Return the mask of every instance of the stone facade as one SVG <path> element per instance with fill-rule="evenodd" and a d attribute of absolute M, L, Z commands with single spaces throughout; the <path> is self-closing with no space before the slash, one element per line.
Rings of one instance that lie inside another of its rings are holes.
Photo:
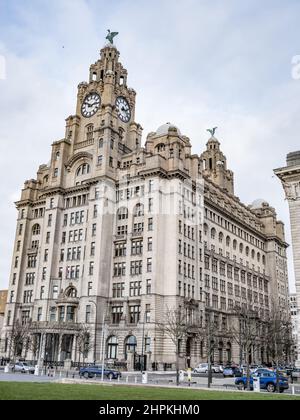
<path fill-rule="evenodd" d="M 18 217 L 6 315 L 2 352 L 8 357 L 7 337 L 17 319 L 25 324 L 32 319 L 39 339 L 39 356 L 45 360 L 78 360 L 78 332 L 80 324 L 88 324 L 92 346 L 86 361 L 101 361 L 104 353 L 106 360 L 126 361 L 129 369 L 139 366 L 139 356 L 147 355 L 147 368 L 174 368 L 175 359 L 173 343 L 156 326 L 164 321 L 166 308 L 184 306 L 190 315 L 210 307 L 219 326 L 219 336 L 214 359 L 219 362 L 239 361 L 239 351 L 230 332 L 233 306 L 249 302 L 264 316 L 268 315 L 272 300 L 276 300 L 284 312 L 289 310 L 285 236 L 283 224 L 277 220 L 275 210 L 262 200 L 246 207 L 234 194 L 234 175 L 227 167 L 227 161 L 216 138 L 210 138 L 201 157 L 192 153 L 190 139 L 182 134 L 176 126 L 168 123 L 148 135 L 145 146 L 141 146 L 142 128 L 135 120 L 135 91 L 127 86 L 127 72 L 120 63 L 118 50 L 110 44 L 101 49 L 101 57 L 90 69 L 90 81 L 79 84 L 76 114 L 67 118 L 65 138 L 53 144 L 50 164 L 39 167 L 36 180 L 27 180 L 17 205 Z M 181 366 L 194 365 L 207 359 L 203 347 L 191 334 L 181 346 Z M 252 362 L 267 361 L 267 355 L 263 343 L 252 355 Z M 29 351 L 24 357 L 33 358 Z"/>
<path fill-rule="evenodd" d="M 4 318 L 6 305 L 8 292 L 7 290 L 0 290 L 0 336 L 1 338 L 1 333 L 4 323 Z"/>
<path fill-rule="evenodd" d="M 299 321 L 300 313 L 300 226 L 299 222 L 300 218 L 300 152 L 289 153 L 287 157 L 287 166 L 282 168 L 276 169 L 275 173 L 281 181 L 285 192 L 286 199 L 289 205 L 291 226 L 292 240 L 294 265 L 296 286 L 297 305 L 298 315 L 297 352 L 298 357 L 297 361 L 297 365 L 300 366 L 300 352 L 299 331 L 300 325 Z"/>

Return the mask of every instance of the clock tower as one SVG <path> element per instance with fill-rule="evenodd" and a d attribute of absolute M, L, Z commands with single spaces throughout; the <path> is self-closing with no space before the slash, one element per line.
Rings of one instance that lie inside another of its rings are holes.
<path fill-rule="evenodd" d="M 114 44 L 108 43 L 101 51 L 99 60 L 90 66 L 89 81 L 80 83 L 78 87 L 76 114 L 66 119 L 66 138 L 70 143 L 71 148 L 70 155 L 79 152 L 89 152 L 93 157 L 93 170 L 95 176 L 108 175 L 114 179 L 122 157 L 141 147 L 142 127 L 135 122 L 136 92 L 127 86 L 127 71 L 119 61 L 120 54 Z"/>

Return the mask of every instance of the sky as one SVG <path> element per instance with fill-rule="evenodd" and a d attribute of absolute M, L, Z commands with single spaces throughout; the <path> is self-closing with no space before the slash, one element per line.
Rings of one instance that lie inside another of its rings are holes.
<path fill-rule="evenodd" d="M 104 46 L 107 29 L 120 32 L 116 44 L 121 54 L 121 61 L 129 73 L 129 85 L 137 91 L 136 119 L 144 128 L 144 142 L 147 134 L 166 122 L 171 122 L 178 126 L 183 134 L 190 137 L 194 153 L 203 153 L 208 137 L 207 128 L 218 126 L 217 137 L 227 158 L 229 168 L 234 171 L 236 195 L 247 205 L 261 197 L 277 209 L 278 216 L 286 225 L 287 239 L 290 243 L 289 212 L 281 184 L 273 173 L 273 169 L 285 166 L 286 154 L 299 149 L 300 116 L 300 0 L 242 0 L 138 0 L 0 0 L 0 165 L 1 170 L 0 207 L 0 289 L 8 286 L 16 222 L 14 201 L 18 200 L 25 180 L 35 178 L 38 165 L 49 162 L 52 142 L 64 137 L 65 118 L 75 112 L 77 85 L 88 78 L 89 66 L 99 58 L 99 51 Z M 289 249 L 290 283 L 293 291 L 292 253 Z"/>

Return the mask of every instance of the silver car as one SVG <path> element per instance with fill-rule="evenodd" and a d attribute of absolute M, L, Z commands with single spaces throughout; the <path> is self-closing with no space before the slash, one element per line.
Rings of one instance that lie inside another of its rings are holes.
<path fill-rule="evenodd" d="M 12 370 L 15 372 L 28 373 L 34 374 L 35 370 L 34 366 L 27 364 L 29 363 L 23 362 L 17 362 L 12 366 Z"/>

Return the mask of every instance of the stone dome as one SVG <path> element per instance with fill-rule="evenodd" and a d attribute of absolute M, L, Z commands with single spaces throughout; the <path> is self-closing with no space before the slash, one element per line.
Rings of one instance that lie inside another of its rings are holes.
<path fill-rule="evenodd" d="M 262 199 L 258 199 L 254 201 L 250 206 L 252 209 L 259 209 L 265 206 L 269 206 L 269 204 L 266 200 Z"/>
<path fill-rule="evenodd" d="M 181 135 L 181 133 L 179 129 L 174 125 L 170 123 L 167 123 L 161 126 L 157 129 L 156 134 L 158 136 L 168 135 L 169 134 L 169 130 L 172 130 L 177 131 L 178 135 Z"/>

